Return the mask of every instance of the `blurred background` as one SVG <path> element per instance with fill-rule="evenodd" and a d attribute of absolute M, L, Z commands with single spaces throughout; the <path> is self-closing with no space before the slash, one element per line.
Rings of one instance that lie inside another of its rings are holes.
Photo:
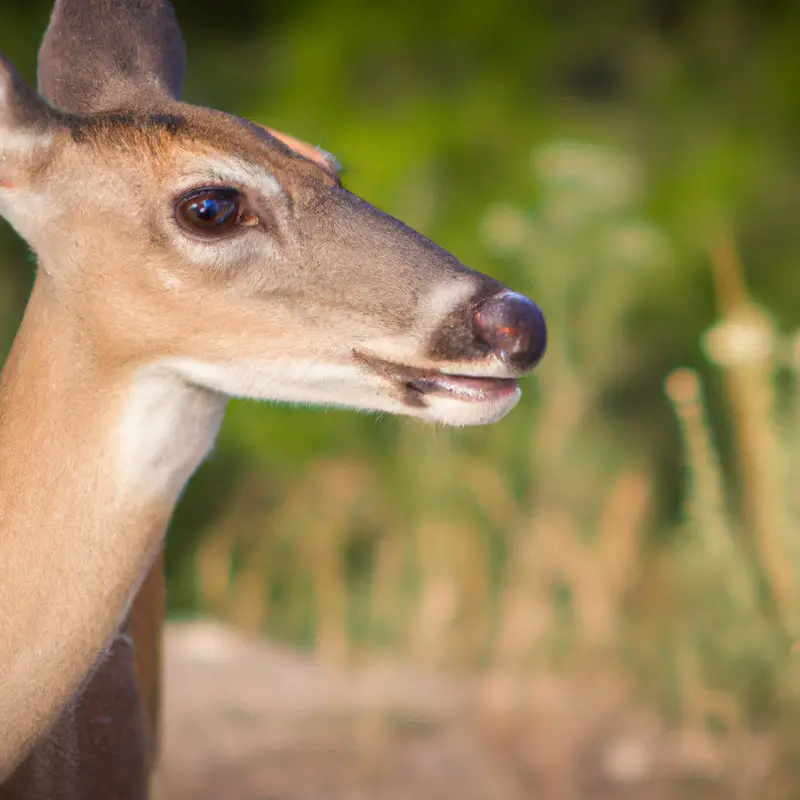
<path fill-rule="evenodd" d="M 354 413 L 232 403 L 215 455 L 193 479 L 176 515 L 167 546 L 171 616 L 221 620 L 227 627 L 176 627 L 168 649 L 167 754 L 186 774 L 172 778 L 174 796 L 451 798 L 800 797 L 800 491 L 800 67 L 800 5 L 789 2 L 512 0 L 378 4 L 364 0 L 220 3 L 174 0 L 190 51 L 185 100 L 232 111 L 320 145 L 343 161 L 347 187 L 541 303 L 550 324 L 550 349 L 511 416 L 491 427 L 456 431 Z M 30 288 L 35 261 L 5 225 L 0 230 L 0 352 L 10 345 Z M 0 45 L 31 82 L 35 77 L 35 52 L 50 11 L 48 0 L 2 0 Z M 203 743 L 187 749 L 196 714 L 213 706 L 220 712 Z M 249 689 L 214 705 L 213 694 L 247 679 Z M 227 744 L 211 740 L 224 727 Z"/>

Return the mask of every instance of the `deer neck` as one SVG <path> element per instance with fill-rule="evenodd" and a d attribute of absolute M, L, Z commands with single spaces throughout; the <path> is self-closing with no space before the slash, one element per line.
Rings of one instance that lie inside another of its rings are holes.
<path fill-rule="evenodd" d="M 113 638 L 140 583 L 161 546 L 166 527 L 181 489 L 213 444 L 224 414 L 225 398 L 188 385 L 158 366 L 103 367 L 89 352 L 40 275 L 16 342 L 0 379 L 0 565 L 0 719 L 7 734 L 0 738 L 0 782 L 33 744 L 52 725 Z"/>

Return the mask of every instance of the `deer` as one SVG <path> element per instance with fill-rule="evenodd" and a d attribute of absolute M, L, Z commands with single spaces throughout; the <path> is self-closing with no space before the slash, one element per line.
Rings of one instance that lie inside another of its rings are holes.
<path fill-rule="evenodd" d="M 171 515 L 187 482 L 211 452 L 231 397 L 399 415 L 453 427 L 493 424 L 508 414 L 520 399 L 519 379 L 531 372 L 546 352 L 547 331 L 543 312 L 533 301 L 461 263 L 454 255 L 346 189 L 335 158 L 314 145 L 235 115 L 181 101 L 186 46 L 169 0 L 56 0 L 38 56 L 38 92 L 27 85 L 13 65 L 0 55 L 0 213 L 35 253 L 37 266 L 31 294 L 0 381 L 0 798 L 141 800 L 148 797 L 158 750 L 161 638 L 165 615 L 164 542 Z"/>

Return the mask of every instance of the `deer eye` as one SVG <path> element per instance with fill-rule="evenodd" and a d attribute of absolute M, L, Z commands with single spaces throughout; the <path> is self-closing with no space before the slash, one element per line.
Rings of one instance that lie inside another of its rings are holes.
<path fill-rule="evenodd" d="M 221 235 L 230 231 L 240 221 L 241 195 L 233 188 L 205 188 L 190 192 L 179 200 L 176 206 L 176 217 L 180 224 L 187 230 L 205 235 Z"/>

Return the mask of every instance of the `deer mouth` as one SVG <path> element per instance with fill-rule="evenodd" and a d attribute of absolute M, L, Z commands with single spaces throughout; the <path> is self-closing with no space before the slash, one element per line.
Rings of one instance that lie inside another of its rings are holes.
<path fill-rule="evenodd" d="M 401 392 L 409 405 L 425 405 L 425 398 L 446 398 L 467 402 L 503 402 L 517 397 L 520 391 L 517 379 L 505 377 L 489 377 L 471 374 L 462 374 L 438 370 L 413 367 L 388 361 L 360 352 L 354 353 L 362 364 L 396 386 Z"/>
<path fill-rule="evenodd" d="M 460 400 L 481 402 L 502 400 L 514 396 L 519 391 L 518 380 L 511 378 L 490 378 L 465 375 L 449 374 L 438 372 L 422 373 L 404 381 L 404 385 L 407 390 L 421 396 L 428 396 L 432 395 L 447 396 Z"/>

